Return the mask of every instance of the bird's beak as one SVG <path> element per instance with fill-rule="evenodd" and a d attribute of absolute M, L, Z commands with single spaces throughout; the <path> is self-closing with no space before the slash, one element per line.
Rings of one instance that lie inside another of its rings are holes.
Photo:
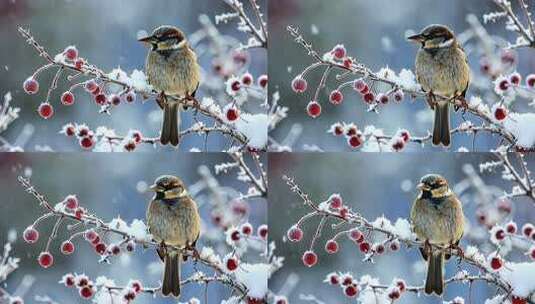
<path fill-rule="evenodd" d="M 148 188 L 148 190 L 153 192 L 157 192 L 159 188 L 158 185 L 154 184 L 152 185 Z"/>
<path fill-rule="evenodd" d="M 416 42 L 423 42 L 424 40 L 424 38 L 422 34 L 417 34 L 407 37 L 407 41 L 408 40 Z"/>
<path fill-rule="evenodd" d="M 417 189 L 421 190 L 426 186 L 422 183 L 420 183 L 417 185 Z"/>
<path fill-rule="evenodd" d="M 145 36 L 147 37 L 142 37 L 137 40 L 140 42 L 147 43 L 151 43 L 154 39 L 154 37 L 152 36 Z"/>

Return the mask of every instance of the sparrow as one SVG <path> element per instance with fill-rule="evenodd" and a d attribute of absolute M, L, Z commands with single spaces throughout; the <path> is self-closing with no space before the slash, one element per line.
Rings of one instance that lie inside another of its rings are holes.
<path fill-rule="evenodd" d="M 160 141 L 162 145 L 170 144 L 176 147 L 179 143 L 179 134 L 180 116 L 178 115 L 181 107 L 177 100 L 169 100 L 165 95 L 175 95 L 180 98 L 190 98 L 194 97 L 200 82 L 200 67 L 197 61 L 197 57 L 194 51 L 189 45 L 184 33 L 177 27 L 166 25 L 162 25 L 155 29 L 150 36 L 144 37 L 137 39 L 151 47 L 146 59 L 145 68 L 149 84 L 153 86 L 156 91 L 160 92 L 159 98 L 165 102 L 158 102 L 164 113 Z"/>
<path fill-rule="evenodd" d="M 443 25 L 434 24 L 426 27 L 418 34 L 406 38 L 422 45 L 417 53 L 415 62 L 416 70 L 416 77 L 423 91 L 428 93 L 427 101 L 435 113 L 432 141 L 434 145 L 441 145 L 448 147 L 451 142 L 450 134 L 449 111 L 449 105 L 450 99 L 462 98 L 463 102 L 470 83 L 470 69 L 465 52 L 458 42 L 454 34 L 448 27 Z M 441 98 L 437 101 L 435 95 L 448 98 L 447 99 Z"/>
<path fill-rule="evenodd" d="M 425 285 L 425 294 L 435 293 L 440 296 L 443 292 L 444 287 L 443 270 L 443 263 L 444 255 L 448 260 L 451 255 L 431 245 L 437 245 L 442 247 L 457 248 L 464 231 L 464 216 L 461 202 L 450 188 L 446 179 L 438 174 L 429 174 L 422 177 L 418 186 L 420 190 L 419 194 L 413 204 L 410 217 L 413 230 L 417 236 L 418 239 L 424 241 L 424 248 L 420 248 L 423 257 L 427 262 L 428 266 L 427 277 Z"/>
<path fill-rule="evenodd" d="M 168 246 L 177 247 L 183 249 L 194 250 L 195 246 L 200 234 L 201 221 L 196 202 L 190 197 L 186 188 L 182 180 L 175 176 L 169 175 L 162 175 L 155 180 L 155 182 L 149 189 L 155 193 L 148 207 L 146 215 L 148 228 L 155 241 L 161 244 L 157 251 L 158 255 L 165 265 L 162 286 L 162 293 L 165 297 L 171 294 L 175 297 L 180 297 L 180 268 L 181 260 L 187 260 L 182 256 L 182 252 Z"/>

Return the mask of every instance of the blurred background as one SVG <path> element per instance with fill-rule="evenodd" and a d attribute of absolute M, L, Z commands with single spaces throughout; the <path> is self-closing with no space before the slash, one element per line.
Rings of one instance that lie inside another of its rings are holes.
<path fill-rule="evenodd" d="M 238 181 L 231 170 L 229 174 L 213 175 L 215 165 L 233 160 L 224 153 L 193 153 L 183 154 L 169 153 L 147 154 L 87 154 L 3 153 L 0 157 L 0 193 L 4 193 L 0 209 L 0 243 L 2 247 L 8 240 L 14 242 L 12 255 L 21 259 L 20 268 L 13 273 L 2 287 L 10 292 L 25 291 L 24 298 L 28 303 L 33 303 L 36 295 L 46 295 L 60 303 L 77 303 L 82 301 L 75 288 L 69 288 L 57 283 L 66 272 L 85 273 L 93 280 L 102 275 L 114 280 L 118 286 L 125 286 L 130 279 L 139 279 L 147 287 L 157 287 L 162 277 L 163 266 L 153 249 L 144 249 L 138 245 L 134 253 L 124 253 L 111 259 L 111 264 L 98 263 L 99 257 L 87 242 L 79 238 L 74 238 L 75 252 L 69 256 L 62 255 L 59 250 L 60 244 L 68 235 L 64 223 L 56 240 L 52 242 L 50 250 L 54 257 L 54 266 L 45 270 L 37 264 L 37 257 L 44 248 L 55 220 L 51 219 L 41 222 L 37 227 L 40 237 L 36 244 L 26 244 L 22 239 L 22 231 L 44 212 L 37 202 L 17 181 L 17 175 L 28 176 L 36 188 L 53 204 L 63 200 L 69 194 L 76 194 L 81 205 L 107 222 L 118 216 L 129 224 L 135 219 L 145 220 L 145 212 L 152 195 L 145 192 L 146 187 L 152 184 L 155 178 L 163 174 L 175 174 L 181 177 L 189 188 L 190 193 L 199 205 L 204 232 L 196 248 L 210 246 L 221 256 L 232 250 L 226 245 L 224 232 L 212 222 L 216 200 L 211 192 L 206 189 L 204 177 L 207 173 L 216 179 L 217 198 L 223 198 L 227 209 L 231 209 L 233 200 L 241 193 L 247 193 L 248 185 Z M 183 287 L 181 301 L 185 302 L 195 296 L 204 303 L 206 295 L 209 303 L 219 303 L 230 296 L 229 287 L 214 283 L 208 286 L 192 284 Z M 267 207 L 264 199 L 254 199 L 246 202 L 246 212 L 241 221 L 249 220 L 255 229 L 267 221 Z M 136 303 L 177 303 L 176 299 L 164 298 L 160 296 L 143 295 L 136 298 Z M 249 263 L 259 262 L 259 253 L 251 248 L 244 258 Z M 181 267 L 184 279 L 195 271 L 193 264 L 190 260 Z M 33 277 L 35 281 L 29 290 L 22 285 L 23 277 Z M 212 270 L 199 263 L 196 269 L 212 275 Z"/>
<path fill-rule="evenodd" d="M 0 47 L 0 95 L 11 92 L 13 96 L 13 105 L 21 108 L 21 116 L 4 135 L 14 145 L 19 145 L 28 151 L 51 149 L 58 151 L 77 151 L 81 149 L 76 140 L 58 134 L 64 124 L 71 122 L 86 123 L 93 131 L 98 126 L 103 125 L 116 130 L 118 134 L 125 135 L 129 129 L 139 129 L 146 137 L 158 137 L 161 123 L 161 112 L 153 99 L 141 104 L 139 95 L 135 104 L 127 105 L 123 104 L 112 111 L 112 115 L 99 114 L 92 97 L 81 89 L 75 91 L 75 105 L 68 107 L 60 105 L 60 95 L 70 87 L 64 76 L 50 98 L 56 114 L 48 121 L 41 119 L 37 112 L 38 105 L 45 100 L 46 91 L 55 72 L 51 69 L 39 76 L 40 90 L 38 95 L 25 95 L 21 83 L 46 62 L 36 54 L 36 50 L 28 45 L 16 30 L 18 26 L 28 28 L 38 41 L 43 44 L 52 55 L 62 52 L 66 46 L 77 45 L 80 55 L 107 72 L 119 66 L 129 74 L 135 69 L 142 70 L 148 49 L 136 40 L 139 31 L 150 32 L 159 25 L 168 24 L 178 26 L 188 35 L 201 29 L 201 15 L 215 25 L 215 16 L 230 11 L 228 6 L 221 0 L 185 0 L 178 2 L 171 0 L 112 0 L 79 1 L 65 0 L 34 1 L 30 0 L 1 0 L 0 5 L 0 40 L 4 41 Z M 206 39 L 194 47 L 200 58 L 204 79 L 210 79 L 210 83 L 200 89 L 197 97 L 209 96 L 220 97 L 213 91 L 223 92 L 223 80 L 217 82 L 214 76 L 214 57 L 207 50 Z M 262 48 L 249 51 L 249 58 L 244 69 L 250 71 L 255 79 L 266 71 L 266 52 Z M 238 31 L 235 21 L 215 26 L 229 44 L 247 40 L 249 35 Z M 206 141 L 206 151 L 219 151 L 229 147 L 229 138 L 211 134 Z M 201 136 L 185 136 L 179 150 L 188 151 L 193 147 L 205 147 L 205 138 Z M 182 115 L 182 128 L 192 126 L 192 110 Z M 151 151 L 155 148 L 141 145 L 142 149 Z M 264 13 L 266 1 L 259 1 Z M 198 115 L 201 121 L 206 121 L 202 115 Z"/>
<path fill-rule="evenodd" d="M 403 68 L 414 69 L 414 58 L 419 46 L 406 41 L 407 33 L 419 31 L 431 23 L 447 24 L 457 35 L 470 28 L 466 20 L 467 14 L 473 14 L 482 20 L 482 15 L 496 10 L 495 4 L 489 0 L 460 0 L 442 1 L 420 0 L 394 1 L 387 0 L 367 1 L 340 0 L 333 3 L 320 0 L 270 0 L 270 33 L 269 70 L 271 91 L 280 90 L 280 104 L 290 108 L 288 116 L 271 135 L 278 142 L 282 142 L 297 123 L 302 131 L 292 148 L 303 151 L 305 145 L 317 145 L 325 151 L 351 151 L 345 140 L 325 133 L 336 121 L 355 122 L 361 130 L 367 125 L 372 124 L 392 135 L 400 128 L 406 128 L 415 136 L 424 136 L 432 127 L 433 114 L 421 98 L 412 103 L 407 96 L 402 104 L 389 104 L 379 109 L 379 115 L 367 112 L 359 94 L 346 87 L 342 92 L 345 98 L 341 106 L 334 106 L 328 102 L 328 94 L 337 87 L 333 74 L 320 94 L 319 101 L 322 106 L 322 115 L 314 120 L 306 114 L 306 106 L 312 97 L 322 74 L 320 70 L 307 74 L 308 90 L 302 94 L 294 94 L 289 83 L 307 66 L 313 62 L 301 46 L 296 43 L 286 29 L 289 24 L 297 27 L 302 35 L 321 54 L 328 52 L 337 44 L 344 44 L 349 54 L 375 71 L 387 66 L 398 73 Z M 496 99 L 486 88 L 494 88 L 487 77 L 483 77 L 480 68 L 481 53 L 473 38 L 465 47 L 475 79 L 467 95 L 481 94 L 485 102 Z M 535 71 L 535 53 L 529 49 L 521 49 L 517 54 L 519 62 L 518 71 L 524 76 Z M 516 34 L 506 30 L 502 21 L 484 25 L 490 35 L 498 35 L 513 43 L 516 39 Z M 475 144 L 475 151 L 486 151 L 497 146 L 499 139 L 486 133 L 478 134 Z M 472 150 L 472 135 L 453 135 L 452 152 L 463 146 Z M 514 107 L 515 111 L 526 112 L 529 101 L 521 99 Z M 463 119 L 459 112 L 452 115 L 452 126 L 458 126 Z M 420 145 L 408 144 L 407 151 L 422 151 Z M 479 119 L 467 114 L 466 119 L 479 123 Z M 424 150 L 439 150 L 427 144 Z M 515 10 L 518 2 L 512 1 Z M 503 43 L 503 38 L 495 38 Z"/>
<path fill-rule="evenodd" d="M 344 237 L 339 238 L 340 251 L 333 255 L 328 255 L 324 249 L 325 242 L 334 235 L 331 225 L 333 221 L 327 222 L 322 233 L 315 246 L 315 251 L 318 255 L 318 264 L 311 268 L 305 267 L 301 260 L 303 252 L 308 250 L 312 237 L 319 222 L 319 218 L 309 219 L 302 227 L 305 236 L 299 243 L 291 243 L 286 240 L 286 231 L 309 211 L 295 193 L 291 192 L 282 179 L 283 174 L 293 177 L 302 190 L 316 203 L 327 200 L 332 193 L 339 193 L 346 204 L 355 211 L 372 221 L 383 215 L 393 223 L 399 218 L 408 218 L 413 201 L 418 193 L 415 187 L 423 175 L 430 173 L 438 173 L 444 176 L 462 201 L 467 223 L 461 246 L 474 245 L 487 254 L 496 249 L 488 243 L 488 231 L 478 220 L 480 212 L 486 212 L 488 218 L 498 218 L 505 223 L 512 219 L 521 227 L 525 223 L 535 221 L 535 211 L 531 200 L 519 199 L 512 202 L 512 213 L 494 213 L 501 201 L 498 197 L 511 190 L 511 183 L 501 179 L 501 168 L 491 173 L 480 173 L 479 164 L 495 160 L 491 153 L 412 153 L 408 154 L 346 153 L 299 153 L 295 154 L 273 154 L 269 155 L 270 215 L 276 212 L 278 216 L 269 216 L 270 237 L 277 243 L 276 255 L 286 257 L 285 266 L 270 279 L 270 289 L 276 292 L 284 289 L 291 303 L 301 302 L 298 296 L 312 294 L 325 303 L 354 303 L 355 299 L 344 297 L 342 288 L 322 283 L 327 274 L 333 272 L 350 272 L 356 279 L 367 273 L 384 284 L 390 284 L 394 278 L 403 278 L 409 286 L 423 285 L 426 269 L 419 251 L 402 246 L 402 250 L 374 257 L 374 264 L 362 261 L 364 256 L 353 242 Z M 477 282 L 472 285 L 471 291 L 467 284 L 448 284 L 443 299 L 407 293 L 400 298 L 399 303 L 442 303 L 461 295 L 467 302 L 471 293 L 471 303 L 480 303 L 496 294 L 496 287 Z M 464 263 L 458 268 L 456 260 L 452 259 L 446 265 L 445 278 L 450 277 L 462 268 L 474 273 L 474 269 Z M 508 254 L 507 259 L 513 261 L 524 261 L 528 259 L 520 249 Z M 527 157 L 528 169 L 535 169 L 535 157 Z M 289 291 L 287 282 L 293 282 L 298 277 L 297 285 Z M 515 157 L 511 155 L 510 159 L 515 162 Z M 349 228 L 345 226 L 336 231 Z"/>

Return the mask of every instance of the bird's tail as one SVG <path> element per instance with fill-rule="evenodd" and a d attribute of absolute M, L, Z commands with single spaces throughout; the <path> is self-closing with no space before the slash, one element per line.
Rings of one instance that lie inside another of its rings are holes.
<path fill-rule="evenodd" d="M 162 286 L 162 293 L 164 296 L 168 296 L 171 294 L 175 297 L 179 298 L 180 294 L 180 272 L 181 254 L 174 252 L 168 252 L 164 259 L 165 266 L 164 271 L 164 276 Z"/>
<path fill-rule="evenodd" d="M 443 252 L 433 252 L 429 255 L 428 262 L 428 270 L 426 282 L 425 287 L 425 293 L 428 294 L 435 293 L 440 296 L 443 292 L 444 285 L 443 278 Z"/>
<path fill-rule="evenodd" d="M 162 145 L 167 145 L 165 144 L 171 143 L 171 145 L 176 146 L 179 144 L 178 121 L 178 110 L 179 104 L 175 102 L 167 103 L 164 108 L 164 115 L 162 128 L 161 133 L 160 141 Z"/>
<path fill-rule="evenodd" d="M 442 144 L 446 147 L 450 146 L 451 140 L 450 132 L 449 111 L 449 102 L 444 104 L 435 104 L 435 111 L 434 128 L 432 141 L 434 145 L 438 145 Z"/>

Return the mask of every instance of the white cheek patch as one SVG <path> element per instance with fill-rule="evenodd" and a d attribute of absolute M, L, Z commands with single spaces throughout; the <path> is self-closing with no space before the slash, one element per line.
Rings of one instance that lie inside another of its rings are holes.
<path fill-rule="evenodd" d="M 182 41 L 177 44 L 176 44 L 174 48 L 179 49 L 181 49 L 187 45 L 187 41 L 188 40 L 184 39 Z"/>
<path fill-rule="evenodd" d="M 453 38 L 448 40 L 447 40 L 439 44 L 438 47 L 441 48 L 449 47 L 453 44 L 454 40 Z"/>

